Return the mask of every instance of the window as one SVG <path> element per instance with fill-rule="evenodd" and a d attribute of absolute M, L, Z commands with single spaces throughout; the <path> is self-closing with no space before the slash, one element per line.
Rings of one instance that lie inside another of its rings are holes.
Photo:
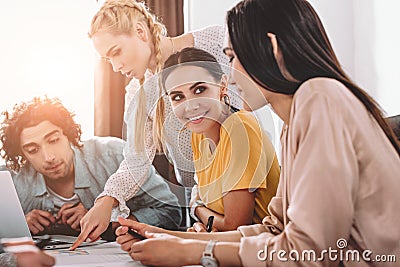
<path fill-rule="evenodd" d="M 76 114 L 75 120 L 82 125 L 83 138 L 93 136 L 93 74 L 95 54 L 87 34 L 92 16 L 97 8 L 97 1 L 46 0 L 32 1 L 24 0 L 22 1 L 10 1 L 2 5 L 2 13 L 0 20 L 2 38 L 0 44 L 1 57 L 0 64 L 0 84 L 1 88 L 0 107 L 1 111 L 6 110 L 10 111 L 15 103 L 29 100 L 36 96 L 47 94 L 50 97 L 59 97 L 65 106 Z"/>

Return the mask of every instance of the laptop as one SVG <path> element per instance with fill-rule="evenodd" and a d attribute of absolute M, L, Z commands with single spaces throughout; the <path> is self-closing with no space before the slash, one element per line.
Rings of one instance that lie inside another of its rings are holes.
<path fill-rule="evenodd" d="M 0 171 L 0 238 L 13 238 L 26 237 L 30 238 L 36 242 L 43 240 L 43 237 L 32 237 L 27 224 L 11 175 L 8 171 Z M 73 244 L 77 237 L 58 235 L 52 235 L 50 240 L 46 240 L 46 244 L 42 249 L 55 249 L 68 248 Z M 82 246 L 94 245 L 105 242 L 103 239 L 92 243 L 86 242 L 82 243 Z"/>

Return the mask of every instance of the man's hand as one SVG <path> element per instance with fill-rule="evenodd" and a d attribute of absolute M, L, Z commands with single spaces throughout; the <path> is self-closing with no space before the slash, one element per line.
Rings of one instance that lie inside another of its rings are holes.
<path fill-rule="evenodd" d="M 79 231 L 80 229 L 80 223 L 81 219 L 85 216 L 88 211 L 83 205 L 80 201 L 77 205 L 71 204 L 64 204 L 58 212 L 56 219 L 64 224 L 71 226 L 72 229 Z"/>
<path fill-rule="evenodd" d="M 50 213 L 46 211 L 42 210 L 32 210 L 32 211 L 25 215 L 26 220 L 30 231 L 34 235 L 45 230 L 45 228 L 56 222 L 56 218 Z"/>

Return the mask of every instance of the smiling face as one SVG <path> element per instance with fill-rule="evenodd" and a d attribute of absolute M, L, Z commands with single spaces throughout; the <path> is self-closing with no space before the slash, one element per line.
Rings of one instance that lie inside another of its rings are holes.
<path fill-rule="evenodd" d="M 216 127 L 219 129 L 222 119 L 223 121 L 225 104 L 221 103 L 221 98 L 226 92 L 226 87 L 219 85 L 220 81 L 216 81 L 206 69 L 196 66 L 179 66 L 170 73 L 165 82 L 165 86 L 175 115 L 182 123 L 192 131 L 198 133 L 202 133 L 207 136 L 215 132 Z"/>
<path fill-rule="evenodd" d="M 73 152 L 71 148 L 67 137 L 63 133 L 61 128 L 48 121 L 43 121 L 37 125 L 23 129 L 20 136 L 21 149 L 26 160 L 29 161 L 35 170 L 41 173 L 47 178 L 53 180 L 61 179 L 71 175 L 73 172 Z"/>
<path fill-rule="evenodd" d="M 141 38 L 138 34 L 133 32 L 129 34 L 114 34 L 103 31 L 95 33 L 92 38 L 93 44 L 97 52 L 102 58 L 111 63 L 114 71 L 116 72 L 120 72 L 128 78 L 132 78 L 141 79 L 144 75 L 150 63 L 152 53 L 151 51 L 150 44 L 146 38 Z"/>

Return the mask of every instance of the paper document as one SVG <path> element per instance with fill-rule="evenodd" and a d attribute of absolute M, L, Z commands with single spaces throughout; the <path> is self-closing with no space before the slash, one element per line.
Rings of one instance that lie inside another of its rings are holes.
<path fill-rule="evenodd" d="M 66 249 L 55 250 L 47 251 L 47 253 L 55 257 L 56 261 L 56 267 L 89 266 L 89 267 L 94 266 L 98 267 L 107 266 L 117 267 L 118 266 L 129 266 L 133 267 L 138 266 L 144 266 L 137 261 L 132 260 L 128 253 L 120 249 L 120 245 L 115 242 L 110 243 L 106 243 L 95 246 L 91 246 L 87 247 L 79 248 L 74 251 L 70 251 Z"/>

